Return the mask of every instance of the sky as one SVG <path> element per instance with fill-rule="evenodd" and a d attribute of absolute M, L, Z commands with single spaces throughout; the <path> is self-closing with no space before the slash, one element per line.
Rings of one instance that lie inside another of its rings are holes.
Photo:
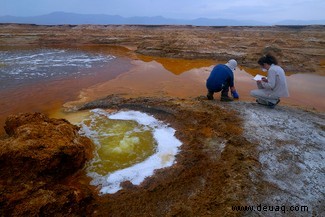
<path fill-rule="evenodd" d="M 0 16 L 10 15 L 15 16 L 34 16 L 47 14 L 60 11 L 65 12 L 70 12 L 84 14 L 96 14 L 119 15 L 124 17 L 141 16 L 162 16 L 166 18 L 186 19 L 207 18 L 215 19 L 219 18 L 241 20 L 252 20 L 264 22 L 275 22 L 285 20 L 325 20 L 325 0 L 0 0 Z"/>

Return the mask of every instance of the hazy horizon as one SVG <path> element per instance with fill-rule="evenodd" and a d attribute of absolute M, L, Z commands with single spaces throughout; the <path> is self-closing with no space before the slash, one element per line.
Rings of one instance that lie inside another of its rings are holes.
<path fill-rule="evenodd" d="M 62 12 L 57 11 L 52 13 L 38 16 L 0 16 L 0 23 L 34 24 L 39 25 L 63 25 L 67 24 L 74 25 L 90 24 L 97 25 L 182 25 L 205 26 L 261 26 L 284 25 L 325 25 L 325 20 L 283 20 L 276 22 L 262 22 L 254 20 L 247 20 L 225 19 L 220 18 L 218 19 L 205 18 L 189 19 L 174 19 L 166 17 L 160 16 L 151 17 L 147 16 L 123 17 L 118 15 L 90 14 L 85 14 Z"/>
<path fill-rule="evenodd" d="M 61 12 L 94 15 L 118 15 L 126 18 L 131 17 L 153 17 L 160 16 L 170 19 L 176 19 L 191 20 L 200 18 L 215 19 L 246 20 L 252 20 L 267 23 L 274 23 L 286 20 L 325 20 L 325 16 L 323 12 L 325 8 L 325 1 L 321 0 L 276 0 L 272 1 L 250 0 L 204 0 L 200 1 L 192 0 L 180 0 L 176 1 L 168 0 L 163 1 L 153 0 L 122 0 L 118 1 L 108 0 L 71 0 L 67 1 L 59 0 L 55 1 L 45 0 L 3 0 L 2 6 L 0 9 L 0 16 L 12 16 L 25 17 L 45 15 L 55 12 Z"/>

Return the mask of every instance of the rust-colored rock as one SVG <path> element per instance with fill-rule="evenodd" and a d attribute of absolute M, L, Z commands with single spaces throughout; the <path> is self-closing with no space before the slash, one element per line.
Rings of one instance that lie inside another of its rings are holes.
<path fill-rule="evenodd" d="M 46 176 L 50 175 L 54 178 L 64 177 L 83 167 L 86 160 L 90 157 L 91 149 L 91 141 L 85 137 L 81 137 L 78 133 L 78 127 L 72 125 L 65 120 L 51 119 L 40 113 L 24 114 L 7 117 L 5 129 L 10 138 L 0 142 L 0 161 L 2 162 L 0 178 L 13 177 L 27 179 L 41 175 Z"/>
<path fill-rule="evenodd" d="M 62 119 L 51 119 L 40 113 L 27 113 L 7 117 L 5 129 L 9 137 L 0 141 L 0 208 L 1 206 L 0 216 L 26 216 L 49 215 L 55 213 L 67 213 L 74 214 L 80 212 L 85 207 L 81 204 L 92 199 L 92 192 L 84 186 L 75 187 L 71 185 L 63 184 L 63 181 L 80 170 L 91 156 L 92 150 L 92 143 L 89 139 L 78 134 L 79 128 Z"/>

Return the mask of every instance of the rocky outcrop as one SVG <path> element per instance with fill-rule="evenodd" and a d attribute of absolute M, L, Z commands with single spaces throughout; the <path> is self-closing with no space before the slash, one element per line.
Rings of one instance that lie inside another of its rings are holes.
<path fill-rule="evenodd" d="M 0 141 L 0 208 L 1 206 L 0 216 L 23 216 L 28 215 L 32 216 L 56 214 L 73 214 L 82 213 L 85 208 L 82 204 L 92 199 L 92 192 L 85 186 L 66 184 L 64 180 L 68 180 L 82 168 L 87 160 L 91 158 L 92 148 L 92 143 L 89 139 L 78 134 L 78 127 L 71 124 L 67 121 L 62 119 L 52 119 L 40 113 L 28 113 L 24 114 L 14 115 L 7 118 L 5 127 L 8 137 Z"/>

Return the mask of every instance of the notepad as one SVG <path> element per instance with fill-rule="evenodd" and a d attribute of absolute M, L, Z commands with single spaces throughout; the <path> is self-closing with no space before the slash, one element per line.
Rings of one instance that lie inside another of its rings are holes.
<path fill-rule="evenodd" d="M 258 81 L 258 80 L 262 80 L 263 77 L 267 78 L 268 77 L 258 74 L 253 78 L 253 80 Z"/>

